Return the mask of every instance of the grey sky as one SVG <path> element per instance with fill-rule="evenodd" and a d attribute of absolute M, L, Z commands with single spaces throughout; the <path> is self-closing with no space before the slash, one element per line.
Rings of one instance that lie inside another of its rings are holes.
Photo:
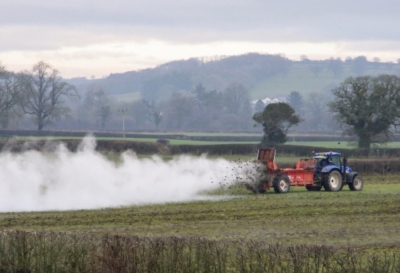
<path fill-rule="evenodd" d="M 25 56 L 26 64 L 39 59 L 70 70 L 74 62 L 82 64 L 85 58 L 94 59 L 93 52 L 109 62 L 115 61 L 112 66 L 117 69 L 118 58 L 125 58 L 134 62 L 136 55 L 138 62 L 130 68 L 125 63 L 119 70 L 133 70 L 153 66 L 180 56 L 179 51 L 189 51 L 193 45 L 193 58 L 202 54 L 217 55 L 222 50 L 213 52 L 212 44 L 223 42 L 226 47 L 234 47 L 239 43 L 246 43 L 249 52 L 259 51 L 258 48 L 265 48 L 264 52 L 275 53 L 273 48 L 269 48 L 270 44 L 281 44 L 282 49 L 295 43 L 302 43 L 303 53 L 312 56 L 318 45 L 327 45 L 325 54 L 320 52 L 314 57 L 325 56 L 366 55 L 370 58 L 377 56 L 387 60 L 396 61 L 400 56 L 400 21 L 397 14 L 400 10 L 400 2 L 392 0 L 375 1 L 369 0 L 309 0 L 297 1 L 282 0 L 278 1 L 244 0 L 178 0 L 174 1 L 154 0 L 140 1 L 116 0 L 112 1 L 78 0 L 62 1 L 36 0 L 17 0 L 9 1 L 1 0 L 0 17 L 0 59 L 7 67 L 20 69 L 13 61 L 18 62 L 18 56 Z M 105 74 L 114 72 L 106 69 L 101 73 L 97 64 L 92 73 L 88 64 L 83 64 L 85 77 L 92 74 Z M 154 54 L 139 46 L 146 45 L 150 41 L 162 42 L 158 46 L 154 46 Z M 290 57 L 297 51 L 288 48 L 288 53 L 281 51 Z M 164 53 L 162 43 L 168 43 Z M 234 52 L 233 48 L 228 48 L 227 53 Z M 125 46 L 124 52 L 117 49 Z M 307 45 L 316 45 L 307 49 Z M 258 44 L 253 49 L 251 44 Z M 242 48 L 238 53 L 244 53 Z M 175 54 L 169 54 L 176 49 Z"/>

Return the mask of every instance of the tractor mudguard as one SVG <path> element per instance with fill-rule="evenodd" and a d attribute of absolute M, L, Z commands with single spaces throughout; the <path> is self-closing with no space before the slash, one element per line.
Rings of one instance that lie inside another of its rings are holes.
<path fill-rule="evenodd" d="M 335 165 L 326 165 L 328 166 L 324 166 L 321 171 L 321 173 L 328 173 L 332 171 L 333 170 L 338 170 L 340 173 L 340 169 Z"/>
<path fill-rule="evenodd" d="M 351 173 L 347 173 L 346 176 L 346 183 L 353 183 L 354 179 L 354 177 L 358 175 L 358 172 L 353 172 Z"/>

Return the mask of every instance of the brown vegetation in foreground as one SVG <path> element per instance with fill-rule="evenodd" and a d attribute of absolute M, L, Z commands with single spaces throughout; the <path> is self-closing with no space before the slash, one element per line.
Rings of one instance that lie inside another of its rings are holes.
<path fill-rule="evenodd" d="M 400 263 L 395 254 L 383 252 L 369 254 L 353 248 L 343 249 L 336 249 L 331 247 L 300 245 L 285 246 L 277 244 L 273 245 L 257 241 L 215 240 L 193 237 L 182 238 L 176 237 L 148 237 L 109 235 L 97 236 L 90 234 L 71 234 L 48 232 L 3 231 L 0 235 L 0 272 L 140 272 L 217 272 L 221 273 L 228 272 L 254 273 L 259 272 L 357 272 L 398 272 L 400 268 Z"/>

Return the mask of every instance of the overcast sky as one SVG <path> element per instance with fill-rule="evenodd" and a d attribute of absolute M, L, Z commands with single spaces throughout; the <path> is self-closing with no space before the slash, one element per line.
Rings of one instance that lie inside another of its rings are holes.
<path fill-rule="evenodd" d="M 216 0 L 70 0 L 0 0 L 0 60 L 7 69 L 17 71 L 31 68 L 35 62 L 44 61 L 52 65 L 60 71 L 61 76 L 68 78 L 82 76 L 99 78 L 110 74 L 147 68 L 173 60 L 220 55 L 236 55 L 251 52 L 275 54 L 283 54 L 289 58 L 298 60 L 302 54 L 312 59 L 323 59 L 331 57 L 356 57 L 364 54 L 369 60 L 377 56 L 383 61 L 397 61 L 400 57 L 400 1 L 396 0 Z"/>

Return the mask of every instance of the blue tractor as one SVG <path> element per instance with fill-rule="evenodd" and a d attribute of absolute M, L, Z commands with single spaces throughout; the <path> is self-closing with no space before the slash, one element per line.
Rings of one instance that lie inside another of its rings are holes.
<path fill-rule="evenodd" d="M 351 168 L 347 166 L 347 157 L 342 158 L 340 153 L 336 152 L 319 152 L 314 154 L 315 163 L 314 174 L 314 185 L 310 186 L 306 186 L 307 190 L 321 190 L 322 186 L 327 191 L 339 191 L 347 184 L 352 191 L 362 191 L 364 184 L 362 177 L 357 172 L 353 172 Z"/>

